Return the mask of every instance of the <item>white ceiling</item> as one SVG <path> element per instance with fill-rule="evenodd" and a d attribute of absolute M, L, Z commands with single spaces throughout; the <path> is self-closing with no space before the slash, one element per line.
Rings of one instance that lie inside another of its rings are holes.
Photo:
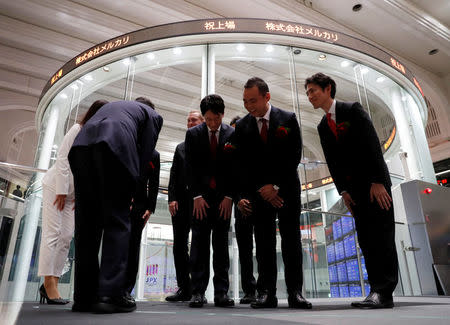
<path fill-rule="evenodd" d="M 191 0 L 187 1 L 165 0 L 148 1 L 144 0 L 113 1 L 109 0 L 0 0 L 0 160 L 32 166 L 37 138 L 36 132 L 28 126 L 33 123 L 39 95 L 47 80 L 66 62 L 92 45 L 133 30 L 173 22 L 202 18 L 225 17 L 271 18 L 313 24 L 351 34 L 388 49 L 393 53 L 440 77 L 450 75 L 450 0 L 359 0 L 363 7 L 359 12 L 353 12 L 352 8 L 358 0 L 226 0 Z M 13 138 L 19 136 L 28 142 L 20 154 L 11 155 L 10 144 Z M 27 125 L 26 132 L 21 134 L 18 125 Z M 432 56 L 427 53 L 433 49 L 439 49 L 438 53 Z"/>

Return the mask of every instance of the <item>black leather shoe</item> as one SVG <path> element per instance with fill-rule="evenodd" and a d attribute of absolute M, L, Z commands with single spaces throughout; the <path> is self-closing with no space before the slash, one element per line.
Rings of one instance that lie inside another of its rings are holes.
<path fill-rule="evenodd" d="M 128 301 L 129 300 L 133 302 L 135 302 L 135 298 L 132 296 L 130 296 L 132 295 L 128 292 L 125 293 L 125 297 Z"/>
<path fill-rule="evenodd" d="M 191 300 L 192 295 L 190 291 L 189 290 L 185 290 L 180 288 L 175 294 L 171 295 L 166 297 L 165 300 L 171 302 L 183 301 L 187 301 Z"/>
<path fill-rule="evenodd" d="M 363 301 L 357 302 L 352 302 L 351 305 L 353 307 L 365 309 L 372 309 L 389 308 L 393 308 L 394 306 L 392 295 L 383 295 L 379 293 L 375 292 L 370 292 L 370 293 Z"/>
<path fill-rule="evenodd" d="M 92 303 L 82 303 L 75 301 L 74 302 L 72 306 L 72 312 L 92 312 L 94 304 Z"/>
<path fill-rule="evenodd" d="M 240 304 L 251 304 L 251 303 L 256 301 L 256 298 L 254 294 L 245 294 L 240 300 Z"/>
<path fill-rule="evenodd" d="M 128 300 L 124 295 L 120 297 L 100 297 L 98 303 L 94 305 L 94 312 L 103 314 L 112 313 L 120 313 L 131 312 L 136 309 L 136 302 Z"/>
<path fill-rule="evenodd" d="M 214 299 L 214 303 L 216 307 L 232 307 L 235 305 L 233 299 L 229 298 L 227 294 L 224 293 L 222 294 L 215 295 Z"/>
<path fill-rule="evenodd" d="M 204 294 L 193 294 L 192 298 L 189 303 L 189 307 L 194 308 L 198 308 L 203 307 L 204 304 L 207 304 L 207 300 Z"/>
<path fill-rule="evenodd" d="M 295 292 L 297 293 L 288 296 L 288 302 L 289 308 L 304 309 L 310 309 L 312 308 L 312 304 L 305 299 L 299 292 Z"/>
<path fill-rule="evenodd" d="M 269 295 L 268 293 L 259 293 L 258 296 L 255 301 L 251 303 L 251 307 L 256 309 L 261 308 L 276 308 L 278 304 L 277 296 L 273 295 Z"/>

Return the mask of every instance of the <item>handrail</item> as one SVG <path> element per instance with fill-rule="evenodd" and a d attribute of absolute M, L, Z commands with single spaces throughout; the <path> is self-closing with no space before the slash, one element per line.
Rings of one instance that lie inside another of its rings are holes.
<path fill-rule="evenodd" d="M 45 169 L 36 168 L 34 167 L 21 165 L 9 163 L 4 162 L 0 162 L 0 166 L 4 166 L 10 168 L 23 170 L 27 171 L 38 172 L 42 172 L 44 173 L 48 171 Z"/>

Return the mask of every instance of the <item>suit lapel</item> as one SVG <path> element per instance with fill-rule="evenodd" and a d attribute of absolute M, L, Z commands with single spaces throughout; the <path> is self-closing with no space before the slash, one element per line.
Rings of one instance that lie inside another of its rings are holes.
<path fill-rule="evenodd" d="M 275 135 L 275 132 L 279 125 L 279 119 L 278 114 L 279 116 L 279 111 L 276 107 L 272 106 L 271 110 L 269 123 L 268 138 L 268 142 L 271 142 Z"/>

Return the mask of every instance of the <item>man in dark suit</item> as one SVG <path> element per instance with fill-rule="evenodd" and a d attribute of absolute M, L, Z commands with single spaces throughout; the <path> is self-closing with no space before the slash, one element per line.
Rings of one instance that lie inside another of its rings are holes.
<path fill-rule="evenodd" d="M 276 220 L 278 216 L 278 224 L 282 241 L 281 246 L 285 270 L 285 278 L 287 287 L 289 308 L 311 308 L 311 304 L 302 297 L 301 292 L 303 283 L 302 264 L 302 252 L 299 221 L 300 215 L 300 184 L 297 169 L 301 157 L 302 143 L 299 126 L 295 114 L 276 108 L 269 103 L 270 95 L 268 86 L 262 79 L 255 77 L 248 80 L 244 87 L 243 101 L 245 107 L 249 113 L 236 123 L 235 140 L 240 183 L 238 193 L 239 199 L 238 206 L 244 216 L 253 220 L 256 246 L 256 257 L 258 264 L 257 297 L 256 301 L 251 303 L 252 308 L 276 308 L 278 303 L 276 296 L 277 268 L 276 253 Z"/>
<path fill-rule="evenodd" d="M 328 167 L 338 192 L 342 197 L 346 206 L 353 216 L 355 220 L 359 243 L 365 258 L 371 292 L 363 302 L 352 302 L 352 306 L 360 308 L 393 308 L 392 294 L 398 282 L 398 264 L 395 243 L 395 232 L 394 215 L 391 196 L 391 183 L 387 166 L 383 158 L 379 140 L 374 127 L 368 115 L 359 102 L 349 103 L 339 102 L 334 99 L 336 91 L 336 85 L 333 79 L 321 73 L 318 73 L 305 80 L 306 94 L 315 109 L 322 108 L 326 114 L 318 125 L 318 131 Z"/>
<path fill-rule="evenodd" d="M 136 307 L 135 303 L 126 298 L 126 274 L 128 259 L 130 236 L 130 203 L 136 189 L 136 184 L 146 177 L 163 120 L 156 112 L 147 105 L 134 101 L 119 101 L 105 105 L 85 124 L 76 138 L 69 154 L 69 160 L 74 177 L 75 193 L 75 282 L 73 311 L 94 311 L 102 313 L 123 312 L 133 311 Z M 103 233 L 101 260 L 99 267 L 98 254 Z M 146 210 L 151 208 L 147 205 Z"/>
<path fill-rule="evenodd" d="M 172 217 L 173 235 L 173 252 L 178 288 L 176 293 L 166 297 L 166 301 L 189 301 L 191 298 L 191 282 L 189 273 L 188 237 L 190 229 L 192 207 L 192 203 L 188 193 L 186 175 L 185 152 L 185 141 L 177 145 L 174 155 L 171 169 L 168 190 L 168 197 L 169 211 Z M 203 117 L 199 110 L 192 110 L 187 117 L 187 128 L 189 129 L 203 122 Z"/>
<path fill-rule="evenodd" d="M 231 142 L 234 131 L 232 127 L 222 123 L 224 112 L 224 103 L 221 97 L 217 95 L 208 95 L 202 99 L 200 106 L 205 121 L 206 122 L 187 130 L 185 143 L 188 183 L 190 194 L 193 199 L 193 215 L 192 226 L 191 259 L 192 297 L 189 307 L 202 307 L 206 302 L 205 293 L 209 281 L 210 255 L 210 240 L 212 232 L 213 262 L 214 275 L 213 279 L 214 287 L 214 301 L 216 306 L 223 307 L 234 306 L 234 301 L 228 297 L 229 282 L 228 275 L 229 266 L 228 237 L 232 204 L 232 185 L 230 181 L 231 167 L 231 153 L 224 150 L 225 144 Z"/>
<path fill-rule="evenodd" d="M 244 295 L 240 300 L 240 304 L 250 304 L 255 301 L 256 285 L 256 280 L 253 274 L 253 238 L 254 228 L 253 221 L 248 217 L 242 215 L 237 205 L 238 202 L 235 196 L 234 201 L 235 234 L 239 252 L 239 257 L 241 276 L 241 284 Z M 230 121 L 230 125 L 235 128 L 237 121 L 241 119 L 241 117 L 237 116 Z M 236 172 L 234 176 L 239 177 Z"/>

